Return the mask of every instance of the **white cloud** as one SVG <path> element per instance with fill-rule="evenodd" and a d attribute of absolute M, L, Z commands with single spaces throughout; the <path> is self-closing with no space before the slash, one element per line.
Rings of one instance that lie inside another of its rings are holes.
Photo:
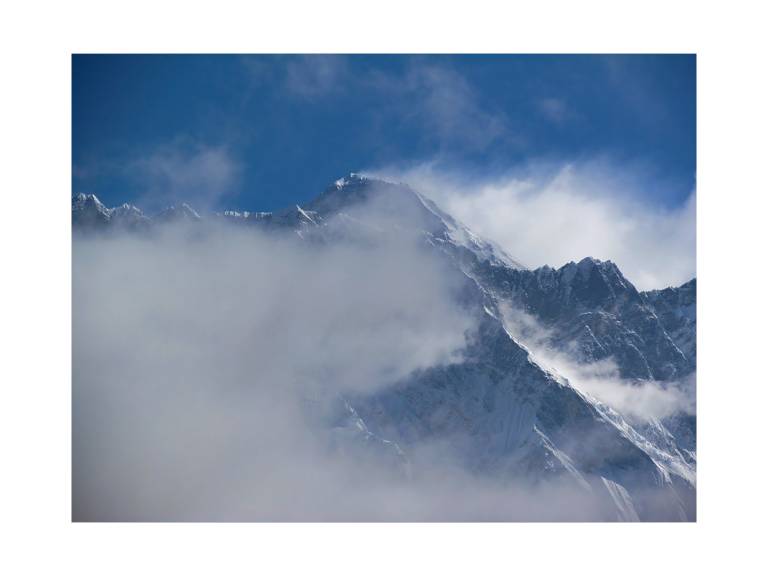
<path fill-rule="evenodd" d="M 440 264 L 401 237 L 371 245 L 346 246 L 305 244 L 295 238 L 263 237 L 252 229 L 209 228 L 191 235 L 183 228 L 158 235 L 76 238 L 73 248 L 73 469 L 75 519 L 274 519 L 342 517 L 367 511 L 361 495 L 352 488 L 365 468 L 365 460 L 337 465 L 324 444 L 327 433 L 313 425 L 304 408 L 307 402 L 334 398 L 337 393 L 370 393 L 420 368 L 453 361 L 460 356 L 471 321 L 453 299 L 455 286 Z M 386 515 L 386 507 L 373 500 L 369 519 Z"/>
<path fill-rule="evenodd" d="M 441 140 L 455 143 L 463 141 L 483 149 L 506 132 L 506 121 L 502 115 L 492 113 L 480 106 L 476 93 L 466 79 L 456 72 L 446 68 L 435 66 L 421 66 L 411 70 L 407 77 L 407 85 L 420 96 L 422 105 L 420 112 L 425 116 Z"/>
<path fill-rule="evenodd" d="M 474 176 L 437 168 L 434 164 L 423 164 L 410 169 L 387 168 L 372 172 L 387 177 L 408 182 L 416 189 L 427 195 L 479 234 L 497 242 L 514 258 L 531 267 L 547 264 L 555 267 L 590 256 L 603 260 L 613 260 L 639 289 L 649 289 L 681 284 L 696 275 L 696 197 L 693 191 L 684 205 L 674 208 L 663 208 L 642 199 L 648 195 L 648 187 L 655 184 L 640 173 L 603 161 L 585 161 L 557 165 L 550 163 L 533 164 L 499 177 Z"/>

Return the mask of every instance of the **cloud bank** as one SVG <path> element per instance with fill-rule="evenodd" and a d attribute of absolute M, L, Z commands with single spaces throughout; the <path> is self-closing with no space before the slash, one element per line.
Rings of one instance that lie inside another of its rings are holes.
<path fill-rule="evenodd" d="M 694 190 L 683 205 L 675 208 L 663 208 L 643 200 L 653 183 L 636 170 L 626 169 L 606 161 L 595 160 L 563 164 L 535 163 L 496 177 L 469 175 L 456 170 L 445 170 L 429 163 L 407 169 L 393 168 L 370 170 L 371 174 L 407 182 L 420 192 L 428 196 L 479 234 L 499 244 L 514 258 L 533 268 L 547 264 L 555 267 L 590 256 L 617 263 L 626 277 L 640 289 L 653 289 L 682 284 L 696 275 L 696 196 Z"/>
<path fill-rule="evenodd" d="M 74 239 L 73 256 L 73 513 L 75 520 L 194 519 L 325 519 L 366 512 L 354 493 L 335 492 L 364 475 L 365 459 L 338 465 L 325 445 L 322 429 L 314 427 L 305 407 L 345 393 L 372 393 L 417 369 L 458 360 L 472 323 L 455 301 L 454 284 L 440 265 L 405 240 L 357 245 L 310 245 L 289 237 L 265 237 L 250 229 L 212 228 L 202 233 L 181 227 L 147 237 L 125 236 Z"/>

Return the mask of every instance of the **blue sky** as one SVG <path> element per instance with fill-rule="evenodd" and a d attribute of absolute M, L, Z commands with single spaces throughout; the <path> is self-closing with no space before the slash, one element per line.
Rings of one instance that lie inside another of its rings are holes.
<path fill-rule="evenodd" d="M 670 209 L 683 205 L 695 188 L 696 152 L 696 61 L 693 55 L 617 56 L 472 56 L 191 56 L 74 55 L 73 60 L 73 191 L 95 193 L 108 205 L 131 201 L 150 211 L 183 199 L 202 208 L 273 210 L 309 200 L 337 178 L 349 172 L 394 167 L 404 171 L 421 163 L 488 178 L 537 162 L 577 162 L 598 159 L 643 175 L 642 184 L 632 188 L 646 202 Z"/>

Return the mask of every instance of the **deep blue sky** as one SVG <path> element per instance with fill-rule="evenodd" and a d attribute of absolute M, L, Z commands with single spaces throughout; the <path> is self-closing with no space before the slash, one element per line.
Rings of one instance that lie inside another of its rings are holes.
<path fill-rule="evenodd" d="M 575 160 L 604 157 L 615 163 L 641 167 L 655 184 L 644 191 L 650 201 L 669 207 L 681 204 L 695 186 L 696 56 L 246 56 L 124 56 L 74 55 L 73 60 L 73 192 L 95 192 L 108 206 L 131 201 L 151 211 L 166 203 L 187 199 L 193 204 L 256 210 L 272 210 L 309 200 L 332 181 L 348 172 L 390 166 L 406 167 L 426 160 L 471 173 L 496 174 L 534 160 Z"/>

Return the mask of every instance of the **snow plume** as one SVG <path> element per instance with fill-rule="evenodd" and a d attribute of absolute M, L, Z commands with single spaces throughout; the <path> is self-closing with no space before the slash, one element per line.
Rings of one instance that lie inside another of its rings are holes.
<path fill-rule="evenodd" d="M 516 307 L 504 302 L 500 307 L 503 316 L 505 328 L 514 339 L 528 348 L 534 359 L 539 365 L 568 379 L 571 385 L 634 421 L 644 422 L 653 419 L 659 420 L 677 413 L 695 414 L 695 373 L 678 382 L 632 381 L 621 378 L 618 368 L 612 358 L 587 364 L 580 363 L 565 351 L 555 349 L 549 345 L 550 331 L 540 325 L 536 318 Z"/>
<path fill-rule="evenodd" d="M 696 275 L 696 196 L 694 190 L 680 207 L 662 208 L 641 200 L 649 195 L 649 191 L 660 185 L 641 170 L 601 160 L 588 160 L 579 162 L 533 162 L 496 176 L 465 174 L 460 171 L 443 169 L 433 162 L 405 169 L 394 167 L 372 170 L 371 174 L 407 182 L 418 191 L 432 198 L 447 211 L 482 236 L 496 242 L 514 258 L 533 268 L 547 264 L 555 267 L 590 256 L 616 262 L 629 280 L 642 290 L 680 285 Z"/>

